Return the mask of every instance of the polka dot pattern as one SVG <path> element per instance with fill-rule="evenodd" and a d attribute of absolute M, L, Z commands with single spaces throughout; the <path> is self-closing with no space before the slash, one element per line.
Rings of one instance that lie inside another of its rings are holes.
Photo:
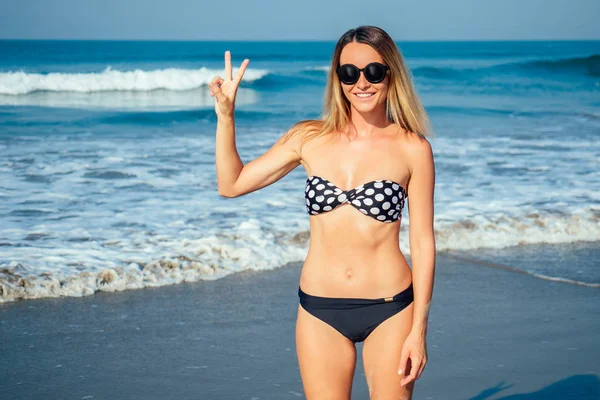
<path fill-rule="evenodd" d="M 405 201 L 407 196 L 404 188 L 397 183 L 390 180 L 376 180 L 361 185 L 356 188 L 344 191 L 326 179 L 318 176 L 311 176 L 306 179 L 305 196 L 307 213 L 315 215 L 332 210 L 341 204 L 348 203 L 364 214 L 370 216 L 379 221 L 389 223 L 401 219 Z"/>

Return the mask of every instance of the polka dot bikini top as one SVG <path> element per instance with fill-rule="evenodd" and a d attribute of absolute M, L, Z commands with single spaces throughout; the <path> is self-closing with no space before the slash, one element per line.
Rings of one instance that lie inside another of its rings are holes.
<path fill-rule="evenodd" d="M 307 213 L 315 215 L 329 211 L 342 204 L 347 203 L 351 204 L 361 212 L 382 222 L 393 222 L 401 219 L 405 200 L 407 196 L 405 189 L 397 183 L 389 180 L 375 180 L 346 191 L 342 190 L 326 179 L 318 176 L 309 176 L 306 181 L 305 196 Z"/>

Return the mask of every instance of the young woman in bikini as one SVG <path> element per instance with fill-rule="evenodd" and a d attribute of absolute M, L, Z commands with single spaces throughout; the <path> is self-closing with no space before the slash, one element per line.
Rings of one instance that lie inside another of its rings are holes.
<path fill-rule="evenodd" d="M 386 32 L 377 27 L 363 26 L 348 31 L 339 40 L 335 48 L 327 83 L 324 115 L 319 120 L 300 121 L 287 132 L 263 155 L 244 165 L 237 152 L 235 140 L 234 106 L 237 89 L 249 62 L 245 60 L 233 77 L 230 52 L 225 52 L 225 77 L 215 77 L 210 84 L 210 92 L 216 99 L 215 108 L 218 118 L 216 137 L 216 164 L 219 194 L 226 197 L 238 197 L 272 184 L 301 164 L 308 174 L 304 189 L 307 212 L 310 216 L 310 246 L 302 271 L 298 289 L 299 301 L 296 330 L 297 353 L 305 394 L 308 400 L 350 399 L 352 384 L 356 363 L 356 342 L 363 342 L 363 362 L 371 399 L 411 399 L 415 382 L 420 376 L 427 361 L 426 334 L 435 270 L 435 244 L 433 226 L 434 164 L 431 146 L 426 137 L 429 133 L 428 118 L 415 92 L 409 71 L 395 43 Z M 405 202 L 409 213 L 409 237 L 412 271 L 399 247 L 400 223 Z"/>

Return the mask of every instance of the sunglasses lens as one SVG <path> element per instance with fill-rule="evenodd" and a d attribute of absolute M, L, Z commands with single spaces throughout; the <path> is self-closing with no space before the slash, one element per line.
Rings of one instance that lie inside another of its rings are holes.
<path fill-rule="evenodd" d="M 341 81 L 346 84 L 353 84 L 357 82 L 360 76 L 360 72 L 358 68 L 350 64 L 346 64 L 339 67 L 337 71 L 338 72 L 338 76 Z"/>
<path fill-rule="evenodd" d="M 381 82 L 385 79 L 387 70 L 385 66 L 379 63 L 372 63 L 367 65 L 364 71 L 365 77 L 369 82 L 373 83 L 377 83 Z"/>

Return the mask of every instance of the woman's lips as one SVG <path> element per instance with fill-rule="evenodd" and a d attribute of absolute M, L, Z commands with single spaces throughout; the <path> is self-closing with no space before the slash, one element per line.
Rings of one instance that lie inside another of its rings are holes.
<path fill-rule="evenodd" d="M 367 99 L 369 99 L 374 96 L 375 93 L 363 92 L 356 92 L 352 94 L 356 95 L 355 96 L 362 100 Z"/>

